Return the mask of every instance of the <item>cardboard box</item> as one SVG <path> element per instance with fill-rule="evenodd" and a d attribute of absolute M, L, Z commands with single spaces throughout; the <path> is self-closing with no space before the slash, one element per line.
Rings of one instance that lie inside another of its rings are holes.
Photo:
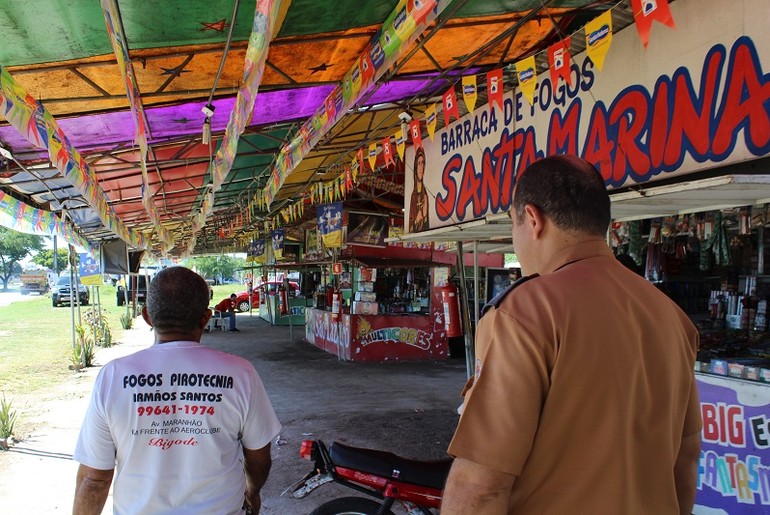
<path fill-rule="evenodd" d="M 376 302 L 377 298 L 376 299 L 377 294 L 373 292 L 364 292 L 360 291 L 355 293 L 354 300 L 357 301 L 372 302 Z"/>
<path fill-rule="evenodd" d="M 743 378 L 743 375 L 745 366 L 741 364 L 737 363 L 728 363 L 728 376 L 736 378 Z"/>
<path fill-rule="evenodd" d="M 744 370 L 745 379 L 757 381 L 759 380 L 759 369 L 758 367 L 746 366 Z"/>
<path fill-rule="evenodd" d="M 770 383 L 770 369 L 764 368 L 760 368 L 759 373 L 759 380 L 763 382 Z"/>
<path fill-rule="evenodd" d="M 370 302 L 354 301 L 352 304 L 352 314 L 374 315 L 378 314 L 378 310 L 379 306 L 377 302 Z"/>

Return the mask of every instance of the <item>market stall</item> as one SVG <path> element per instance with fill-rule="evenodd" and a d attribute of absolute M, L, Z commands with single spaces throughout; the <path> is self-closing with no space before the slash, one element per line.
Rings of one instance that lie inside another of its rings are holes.
<path fill-rule="evenodd" d="M 449 343 L 451 338 L 461 337 L 463 333 L 457 289 L 452 280 L 454 254 L 430 249 L 412 249 L 400 247 L 389 247 L 384 249 L 369 249 L 357 248 L 345 263 L 340 262 L 334 278 L 316 293 L 313 306 L 306 309 L 306 339 L 316 346 L 345 360 L 358 361 L 443 360 L 449 357 Z M 500 256 L 490 256 L 484 262 L 499 266 L 502 260 Z"/>

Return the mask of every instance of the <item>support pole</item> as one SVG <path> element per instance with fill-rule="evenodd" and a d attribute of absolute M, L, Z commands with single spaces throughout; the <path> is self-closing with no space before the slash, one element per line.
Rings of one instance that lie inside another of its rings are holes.
<path fill-rule="evenodd" d="M 473 244 L 473 251 L 474 273 L 474 319 L 477 326 L 480 314 L 479 305 L 479 277 L 478 254 L 478 241 L 474 239 Z"/>
<path fill-rule="evenodd" d="M 463 256 L 463 244 L 459 240 L 457 244 L 458 267 L 460 278 L 460 293 L 461 303 L 460 307 L 463 318 L 464 327 L 465 327 L 464 335 L 466 355 L 466 372 L 467 378 L 472 377 L 474 373 L 475 353 L 473 332 L 470 319 L 470 308 L 468 304 L 468 295 L 466 279 Z"/>

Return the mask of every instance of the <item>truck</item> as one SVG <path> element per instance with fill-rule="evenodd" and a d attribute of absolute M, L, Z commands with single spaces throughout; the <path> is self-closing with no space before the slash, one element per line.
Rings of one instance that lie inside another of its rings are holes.
<path fill-rule="evenodd" d="M 127 291 L 125 286 L 122 284 L 118 284 L 116 295 L 117 306 L 123 306 L 127 297 L 129 303 L 133 301 L 134 297 L 134 289 L 136 289 L 136 301 L 141 304 L 146 303 L 147 285 L 147 277 L 144 275 L 130 275 L 126 277 Z"/>
<path fill-rule="evenodd" d="M 22 272 L 20 279 L 21 283 L 20 292 L 23 295 L 27 295 L 30 293 L 38 293 L 39 295 L 43 295 L 49 291 L 49 282 L 48 273 L 44 270 L 28 270 Z"/>

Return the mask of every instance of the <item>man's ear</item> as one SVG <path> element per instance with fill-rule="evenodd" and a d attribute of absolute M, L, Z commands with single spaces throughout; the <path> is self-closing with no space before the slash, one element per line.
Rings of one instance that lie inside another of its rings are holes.
<path fill-rule="evenodd" d="M 528 224 L 534 238 L 538 239 L 542 238 L 546 225 L 546 219 L 542 212 L 535 206 L 530 204 L 527 204 L 524 209 L 524 213 L 525 223 Z"/>
<path fill-rule="evenodd" d="M 210 309 L 206 309 L 201 319 L 201 323 L 200 328 L 205 328 L 213 314 L 212 310 Z"/>
<path fill-rule="evenodd" d="M 153 327 L 153 325 L 148 314 L 146 305 L 145 305 L 143 306 L 142 307 L 141 314 L 144 321 L 151 327 Z"/>

